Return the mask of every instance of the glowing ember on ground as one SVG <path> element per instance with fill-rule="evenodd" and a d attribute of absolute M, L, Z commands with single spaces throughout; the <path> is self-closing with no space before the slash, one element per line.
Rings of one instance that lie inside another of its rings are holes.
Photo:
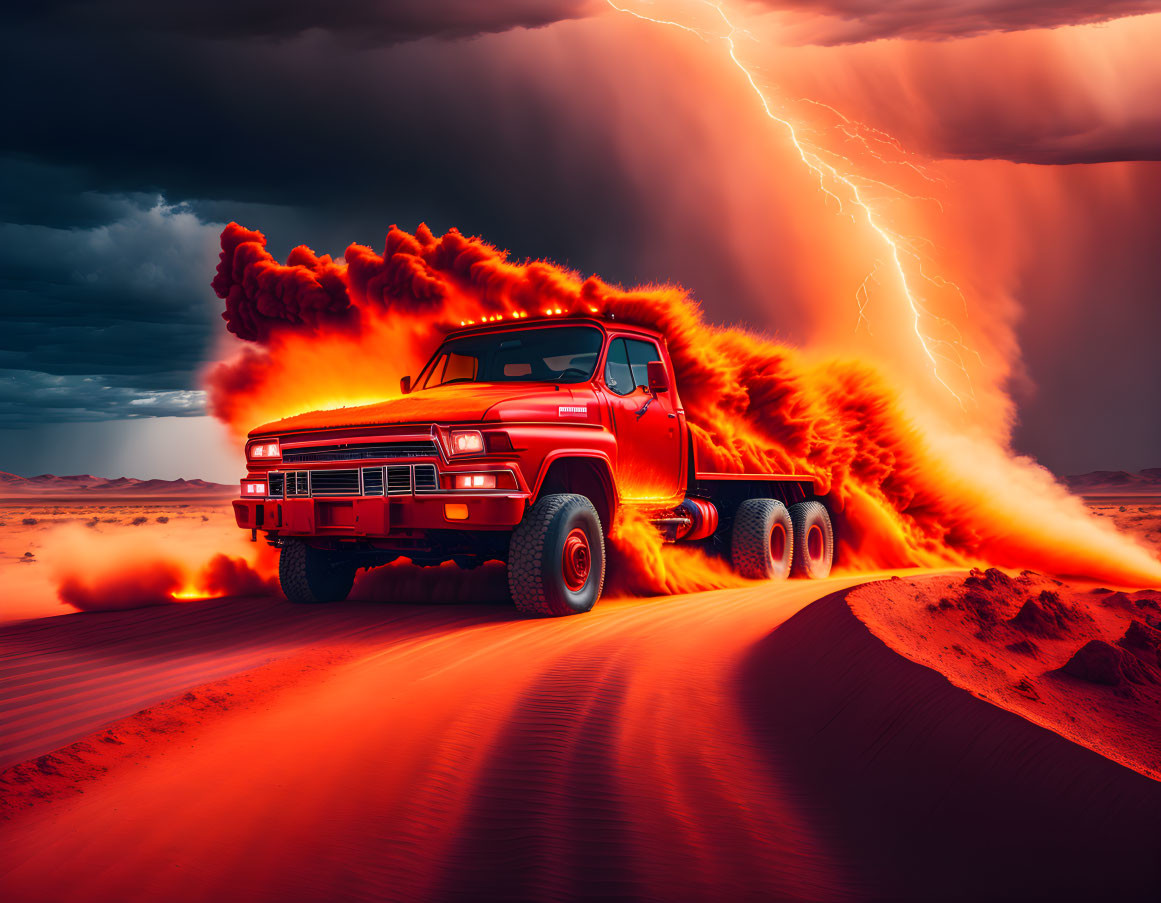
<path fill-rule="evenodd" d="M 219 598 L 223 598 L 223 596 L 202 590 L 194 589 L 183 589 L 171 593 L 171 598 L 182 601 L 197 600 L 205 600 Z"/>

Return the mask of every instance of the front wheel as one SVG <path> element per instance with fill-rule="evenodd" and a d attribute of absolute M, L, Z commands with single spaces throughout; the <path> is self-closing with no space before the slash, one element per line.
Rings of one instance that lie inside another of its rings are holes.
<path fill-rule="evenodd" d="M 586 612 L 592 609 L 602 593 L 605 571 L 605 552 L 601 522 L 589 498 L 573 494 L 551 494 L 541 497 L 527 512 L 511 537 L 508 564 L 508 577 L 511 594 L 517 610 L 526 615 L 543 617 L 560 616 Z"/>
<path fill-rule="evenodd" d="M 301 540 L 287 539 L 282 545 L 279 562 L 279 576 L 281 588 L 289 601 L 300 603 L 317 603 L 346 600 L 352 588 L 356 569 L 343 559 L 340 553 L 311 547 Z"/>

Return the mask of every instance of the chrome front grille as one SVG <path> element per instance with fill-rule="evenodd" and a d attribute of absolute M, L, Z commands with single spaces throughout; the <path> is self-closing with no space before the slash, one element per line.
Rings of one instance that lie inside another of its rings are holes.
<path fill-rule="evenodd" d="M 317 470 L 308 472 L 311 495 L 316 497 L 331 496 L 356 496 L 360 494 L 360 476 L 358 470 Z"/>
<path fill-rule="evenodd" d="M 362 468 L 363 490 L 362 494 L 366 496 L 380 496 L 384 494 L 383 467 Z"/>
<path fill-rule="evenodd" d="M 285 498 L 307 497 L 310 495 L 309 478 L 308 472 L 303 471 L 284 473 L 285 481 Z"/>
<path fill-rule="evenodd" d="M 415 489 L 417 492 L 428 491 L 434 491 L 438 489 L 438 484 L 435 466 L 430 464 L 418 464 L 414 466 L 414 479 Z"/>
<path fill-rule="evenodd" d="M 291 447 L 282 449 L 282 463 L 302 463 L 424 457 L 439 457 L 434 440 L 410 439 L 392 442 L 343 444 L 337 445 Z"/>
<path fill-rule="evenodd" d="M 411 492 L 411 465 L 387 465 L 386 470 L 386 486 L 388 495 L 407 494 Z"/>
<path fill-rule="evenodd" d="M 434 492 L 439 490 L 438 473 L 435 464 L 393 464 L 385 466 L 335 470 L 325 469 L 274 472 L 268 474 L 269 496 L 273 498 L 288 498 L 410 495 L 414 492 Z"/>

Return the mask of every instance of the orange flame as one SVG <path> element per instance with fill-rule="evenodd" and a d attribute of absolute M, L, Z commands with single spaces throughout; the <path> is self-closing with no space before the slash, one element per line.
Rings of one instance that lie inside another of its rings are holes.
<path fill-rule="evenodd" d="M 610 534 L 610 541 L 620 555 L 611 559 L 606 591 L 613 595 L 621 593 L 640 595 L 659 593 L 687 593 L 727 587 L 745 585 L 747 581 L 735 574 L 724 560 L 708 556 L 700 548 L 663 543 L 657 530 L 638 510 L 626 508 L 622 510 Z"/>

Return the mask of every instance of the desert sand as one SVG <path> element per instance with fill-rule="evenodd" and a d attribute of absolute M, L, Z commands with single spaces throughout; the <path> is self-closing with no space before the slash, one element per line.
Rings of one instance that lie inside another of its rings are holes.
<path fill-rule="evenodd" d="M 236 528 L 229 505 L 219 500 L 164 501 L 144 502 L 135 498 L 79 502 L 9 499 L 0 504 L 0 583 L 5 588 L 0 597 L 0 623 L 77 612 L 79 607 L 62 600 L 58 592 L 62 575 L 93 576 L 113 561 L 166 559 L 208 561 L 222 548 L 241 555 L 248 552 L 241 532 Z M 107 608 L 138 607 L 151 601 L 169 602 L 169 592 L 159 592 L 143 598 L 139 590 L 110 595 L 99 601 Z"/>
<path fill-rule="evenodd" d="M 1161 665 L 1148 659 L 1160 595 L 999 571 L 850 576 L 642 599 L 606 598 L 591 615 L 557 621 L 518 621 L 504 601 L 501 569 L 382 571 L 362 577 L 356 600 L 333 606 L 292 606 L 264 585 L 247 595 L 10 620 L 0 627 L 0 884 L 6 901 L 351 900 L 473 897 L 650 899 L 1157 899 L 1161 878 L 1161 781 L 1157 718 Z M 146 530 L 174 540 L 231 529 L 227 514 L 214 505 L 160 508 L 122 503 L 96 516 L 86 510 L 40 505 L 8 509 L 1 529 L 5 576 L 24 575 L 24 591 L 37 588 L 41 557 L 57 548 L 56 527 L 143 544 Z M 1064 668 L 1091 641 L 1130 655 L 1119 671 Z M 73 610 L 47 597 L 40 615 Z M 1153 513 L 1132 514 L 1145 537 Z"/>

